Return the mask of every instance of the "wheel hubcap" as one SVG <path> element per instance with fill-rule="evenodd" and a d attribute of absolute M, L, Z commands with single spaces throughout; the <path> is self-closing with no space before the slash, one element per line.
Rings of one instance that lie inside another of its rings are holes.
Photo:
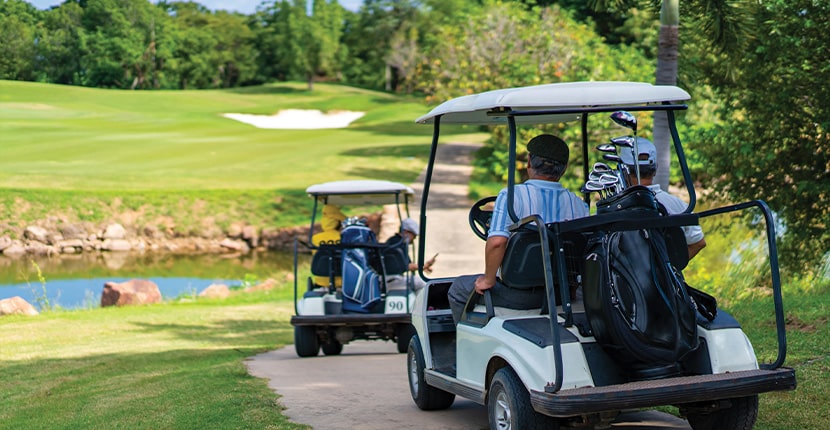
<path fill-rule="evenodd" d="M 497 428 L 503 430 L 511 430 L 511 415 L 510 406 L 507 397 L 504 392 L 499 392 L 496 398 L 495 409 L 495 415 Z"/>

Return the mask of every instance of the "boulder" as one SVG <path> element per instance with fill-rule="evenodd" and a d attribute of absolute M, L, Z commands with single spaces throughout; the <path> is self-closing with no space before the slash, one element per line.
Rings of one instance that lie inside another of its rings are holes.
<path fill-rule="evenodd" d="M 47 239 L 48 231 L 42 227 L 36 226 L 30 226 L 25 228 L 24 234 L 24 238 L 44 243 L 48 243 L 48 237 Z"/>
<path fill-rule="evenodd" d="M 124 239 L 127 234 L 126 230 L 121 224 L 115 223 L 107 226 L 103 234 L 103 239 L 112 239 L 117 240 Z"/>
<path fill-rule="evenodd" d="M 242 239 L 248 242 L 251 248 L 256 248 L 259 243 L 259 235 L 256 227 L 248 225 L 243 228 L 242 233 Z"/>
<path fill-rule="evenodd" d="M 214 298 L 226 298 L 230 296 L 230 290 L 228 286 L 223 284 L 211 284 L 198 294 L 199 297 Z"/>
<path fill-rule="evenodd" d="M 161 303 L 161 294 L 157 285 L 153 282 L 149 280 L 137 279 L 133 279 L 122 283 L 112 282 L 105 283 L 101 298 L 101 307 L 115 306 L 134 305 Z"/>
<path fill-rule="evenodd" d="M 10 257 L 21 256 L 25 254 L 26 250 L 24 246 L 18 241 L 14 241 L 11 245 L 7 247 L 3 250 L 3 254 Z"/>
<path fill-rule="evenodd" d="M 278 285 L 277 281 L 271 278 L 269 278 L 258 284 L 245 288 L 246 293 L 247 292 L 262 291 L 266 291 L 271 290 L 277 287 Z"/>
<path fill-rule="evenodd" d="M 130 242 L 124 239 L 111 239 L 107 238 L 109 239 L 105 239 L 101 245 L 101 249 L 108 251 L 129 251 L 133 248 Z"/>
<path fill-rule="evenodd" d="M 38 315 L 38 311 L 22 297 L 16 296 L 9 298 L 0 300 L 0 316 L 18 314 L 34 316 Z"/>
<path fill-rule="evenodd" d="M 12 239 L 8 236 L 0 236 L 0 252 L 4 251 L 5 249 L 10 247 L 13 243 Z"/>

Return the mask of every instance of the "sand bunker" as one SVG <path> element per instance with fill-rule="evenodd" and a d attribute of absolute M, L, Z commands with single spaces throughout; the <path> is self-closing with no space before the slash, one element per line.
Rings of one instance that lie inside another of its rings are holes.
<path fill-rule="evenodd" d="M 252 125 L 258 128 L 271 129 L 317 129 L 344 128 L 354 121 L 365 115 L 365 112 L 339 111 L 331 111 L 326 113 L 316 110 L 287 109 L 279 111 L 276 115 L 262 115 L 231 113 L 223 114 L 223 116 L 232 119 Z"/>

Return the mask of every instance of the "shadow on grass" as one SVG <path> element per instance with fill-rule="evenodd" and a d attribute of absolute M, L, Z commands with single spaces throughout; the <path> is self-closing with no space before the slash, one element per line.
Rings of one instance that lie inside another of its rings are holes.
<path fill-rule="evenodd" d="M 259 86 L 240 87 L 225 90 L 231 93 L 251 95 L 259 95 L 278 94 L 282 95 L 289 94 L 299 94 L 308 93 L 307 87 L 297 88 L 286 85 L 257 85 Z"/>

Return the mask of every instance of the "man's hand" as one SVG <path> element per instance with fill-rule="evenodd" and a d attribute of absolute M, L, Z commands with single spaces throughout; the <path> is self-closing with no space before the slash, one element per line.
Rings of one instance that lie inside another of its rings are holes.
<path fill-rule="evenodd" d="M 479 294 L 484 294 L 484 291 L 491 288 L 495 285 L 495 280 L 488 280 L 486 276 L 482 275 L 477 278 L 475 282 L 475 291 Z"/>

